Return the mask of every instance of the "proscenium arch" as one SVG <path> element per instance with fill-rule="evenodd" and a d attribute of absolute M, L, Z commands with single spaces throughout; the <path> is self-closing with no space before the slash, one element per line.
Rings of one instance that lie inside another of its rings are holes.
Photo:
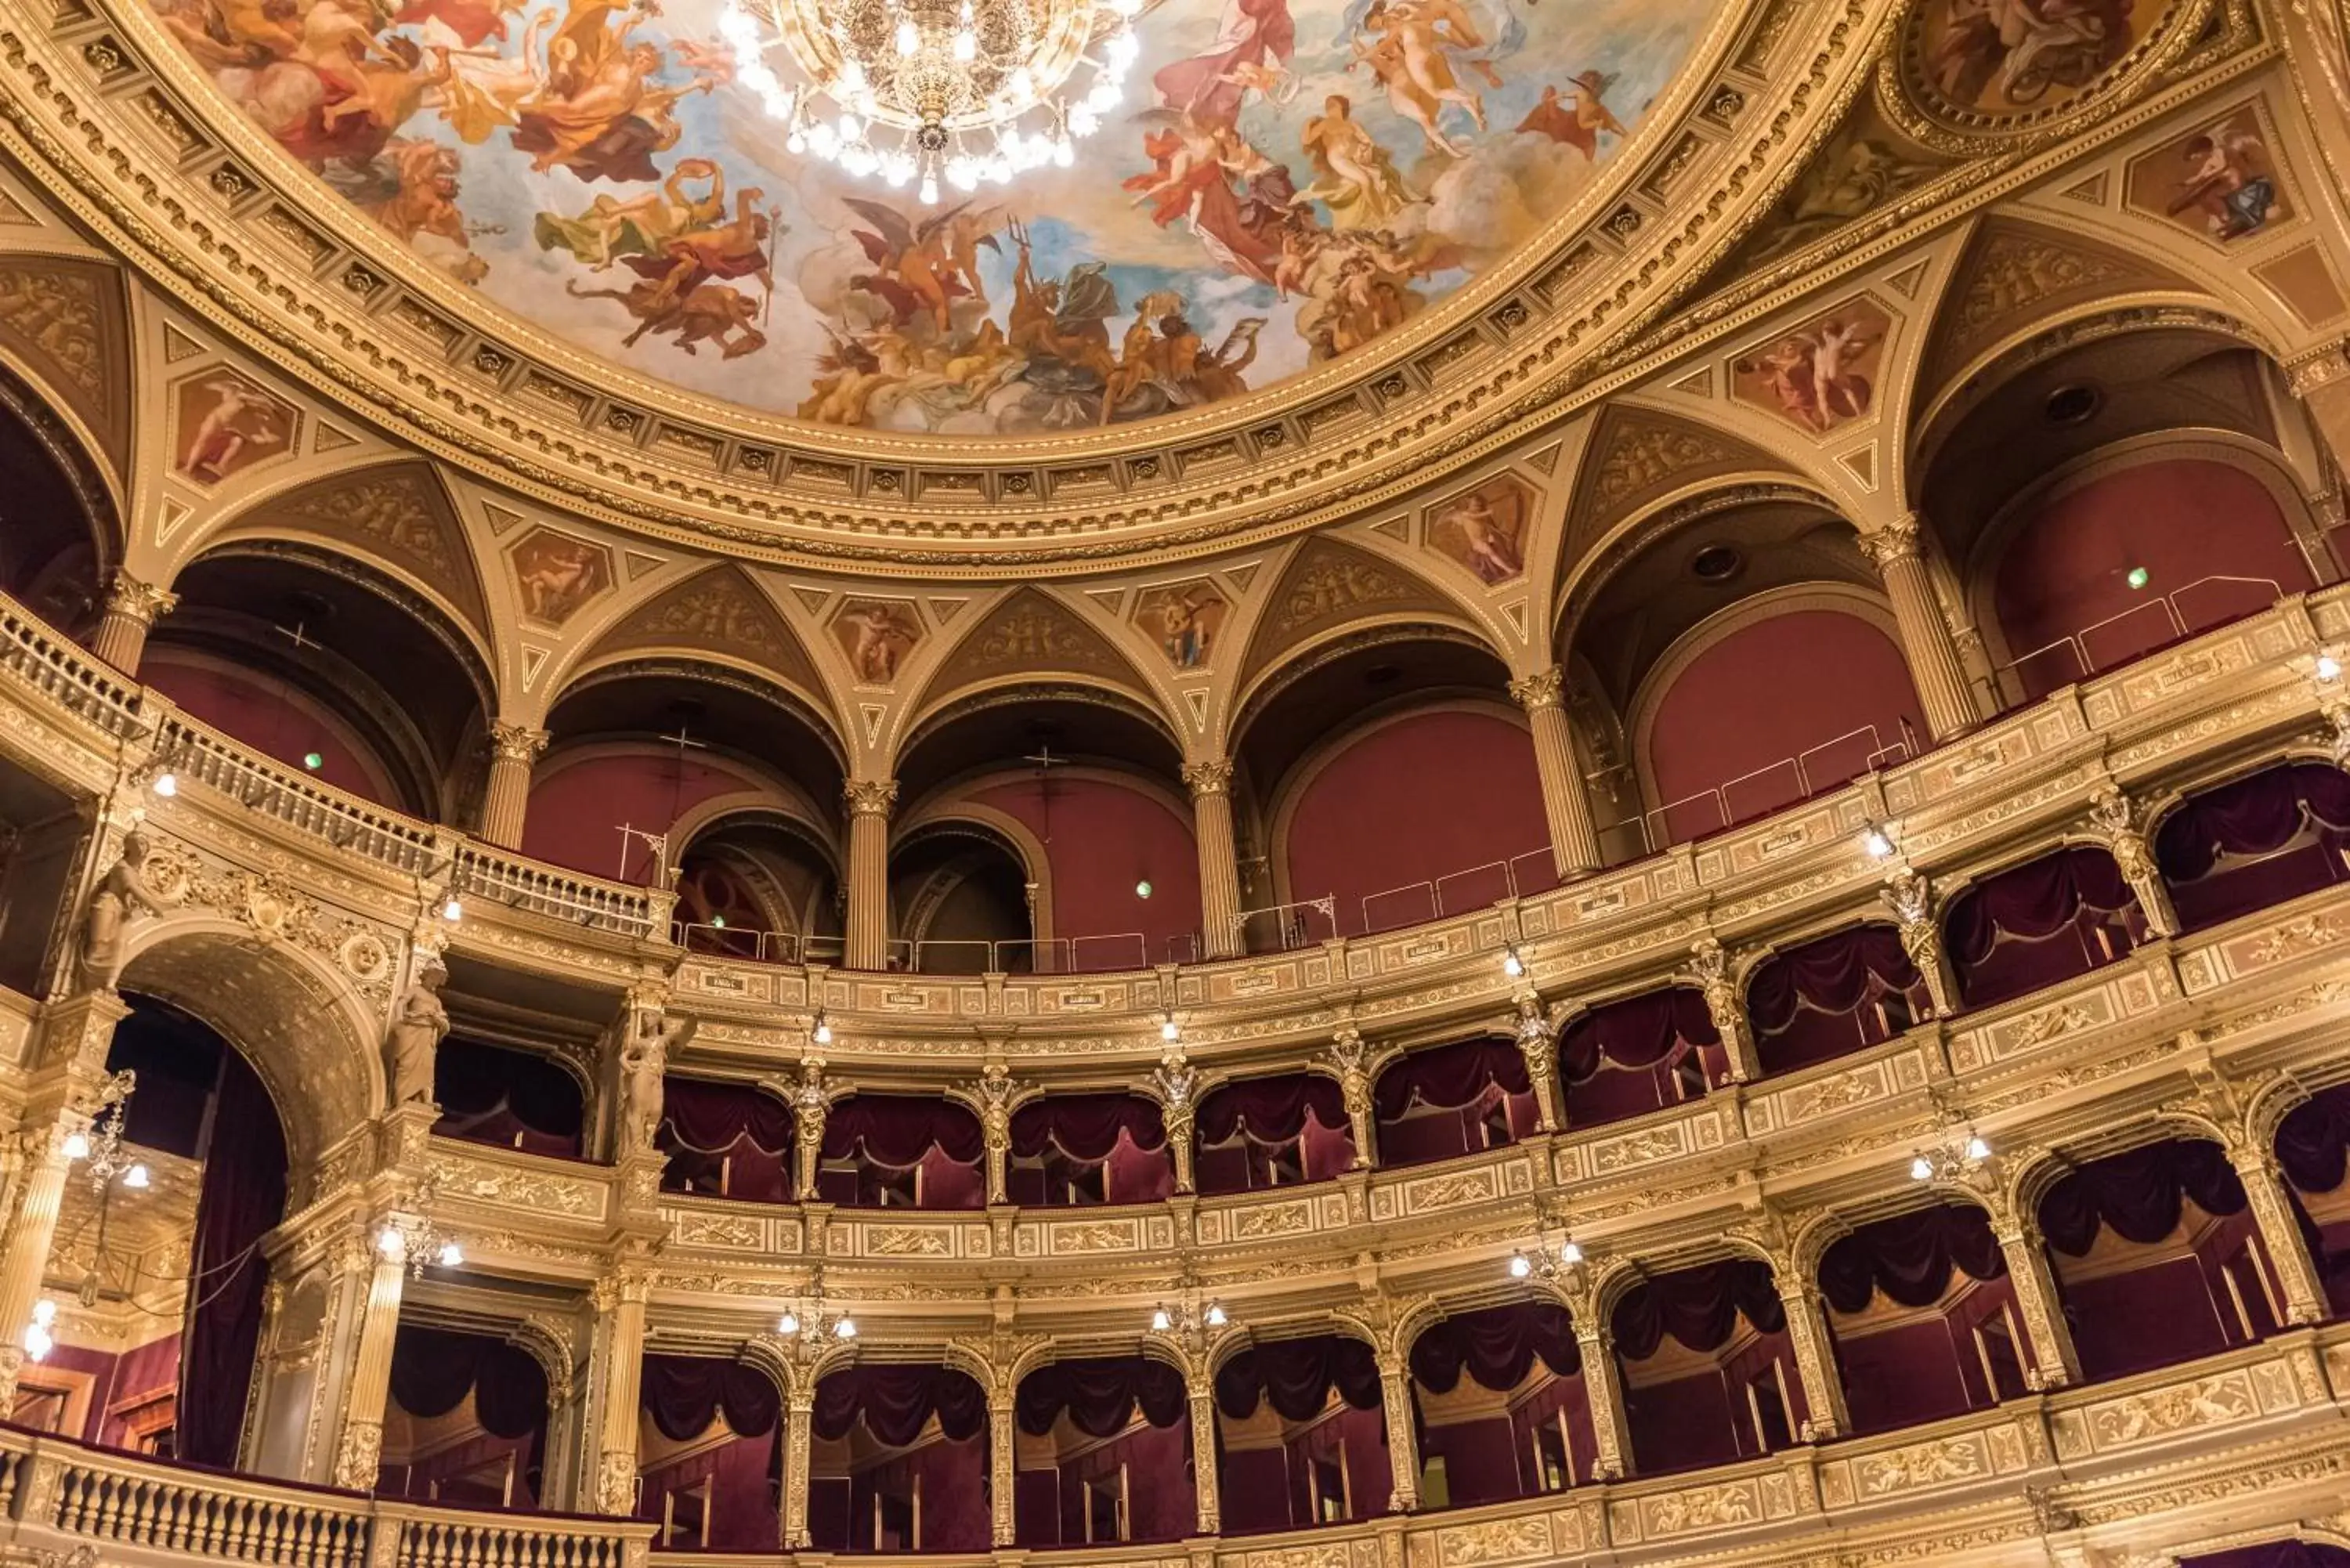
<path fill-rule="evenodd" d="M 335 1142 L 363 1126 L 385 1102 L 380 1044 L 384 1017 L 359 994 L 352 980 L 287 941 L 258 939 L 251 927 L 211 913 L 176 912 L 131 928 L 118 988 L 169 1003 L 203 1023 L 244 1056 L 270 1092 L 285 1131 L 298 1205 L 305 1174 Z"/>

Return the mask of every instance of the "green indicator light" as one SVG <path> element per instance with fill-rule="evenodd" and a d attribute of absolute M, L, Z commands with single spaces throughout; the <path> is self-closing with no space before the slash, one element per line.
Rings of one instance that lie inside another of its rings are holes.
<path fill-rule="evenodd" d="M 310 771 L 317 771 L 323 767 L 324 758 L 320 753 L 314 751 L 306 753 L 302 760 L 304 767 Z"/>
<path fill-rule="evenodd" d="M 2150 574 L 2147 568 L 2141 566 L 2130 568 L 2126 575 L 2126 580 L 2132 589 L 2144 589 L 2150 582 Z"/>

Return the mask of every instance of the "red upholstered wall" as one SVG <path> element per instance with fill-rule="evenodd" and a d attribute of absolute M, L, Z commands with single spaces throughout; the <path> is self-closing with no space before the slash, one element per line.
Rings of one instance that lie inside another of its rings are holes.
<path fill-rule="evenodd" d="M 2129 617 L 2086 636 L 2088 657 L 2106 669 L 2178 635 L 2156 600 L 2163 594 L 2178 595 L 2180 615 L 2190 631 L 2265 607 L 2276 597 L 2265 584 L 2189 586 L 2214 575 L 2272 579 L 2287 593 L 2314 586 L 2273 496 L 2253 475 L 2210 461 L 2182 459 L 2152 462 L 2100 476 L 2043 504 L 2012 537 L 1996 564 L 1995 608 L 2012 658 L 2022 656 L 2116 614 Z M 2076 658 L 2057 651 L 2030 659 L 2020 671 L 2032 697 L 2080 678 Z M 2131 589 L 2126 574 L 2142 565 L 2151 575 L 2146 590 Z"/>
<path fill-rule="evenodd" d="M 324 762 L 311 775 L 378 804 L 398 806 L 403 803 L 386 799 L 379 766 L 362 757 L 345 738 L 272 682 L 240 671 L 174 661 L 166 648 L 154 648 L 142 659 L 140 678 L 193 716 L 301 773 L 304 754 L 316 751 Z"/>
<path fill-rule="evenodd" d="M 1073 950 L 1076 968 L 1122 968 L 1167 961 L 1169 939 L 1187 937 L 1200 929 L 1201 910 L 1196 848 L 1189 820 L 1149 794 L 1107 779 L 1062 776 L 1043 784 L 1031 778 L 994 784 L 973 794 L 972 800 L 1014 817 L 1046 843 L 1053 880 L 1052 929 L 1058 938 L 1105 938 L 1139 932 L 1148 950 L 1140 953 L 1132 941 L 1082 941 Z M 1136 886 L 1147 879 L 1154 888 L 1149 899 L 1137 897 Z"/>
<path fill-rule="evenodd" d="M 1659 803 L 1671 803 L 1769 768 L 1726 790 L 1731 820 L 1744 820 L 1793 802 L 1804 794 L 1788 759 L 1869 724 L 1877 725 L 1876 745 L 1899 742 L 1904 718 L 1922 738 L 1921 711 L 1900 649 L 1868 621 L 1840 610 L 1794 610 L 1742 627 L 1708 648 L 1680 670 L 1658 704 L 1647 740 L 1647 763 Z M 1841 742 L 1804 760 L 1812 791 L 1826 788 L 1864 769 L 1873 742 L 1865 738 Z M 1678 807 L 1666 818 L 1677 842 L 1724 825 L 1710 800 Z"/>
<path fill-rule="evenodd" d="M 590 757 L 557 766 L 542 763 L 529 797 L 523 849 L 525 854 L 603 877 L 612 877 L 620 865 L 622 823 L 647 832 L 664 832 L 683 814 L 708 799 L 762 788 L 751 776 L 696 758 L 681 764 L 674 755 L 622 753 Z M 650 857 L 640 840 L 629 847 L 625 880 L 642 881 L 650 874 Z"/>
<path fill-rule="evenodd" d="M 1364 898 L 1544 848 L 1549 839 L 1530 738 L 1523 727 L 1499 714 L 1470 711 L 1432 711 L 1409 715 L 1358 734 L 1314 774 L 1290 815 L 1285 846 L 1290 898 L 1336 898 L 1337 930 L 1351 935 L 1427 919 L 1436 913 L 1425 890 L 1374 899 L 1367 925 Z M 1505 890 L 1499 872 L 1447 884 L 1444 898 L 1452 911 L 1501 898 Z M 1521 880 L 1543 875 L 1546 856 L 1519 863 Z"/>

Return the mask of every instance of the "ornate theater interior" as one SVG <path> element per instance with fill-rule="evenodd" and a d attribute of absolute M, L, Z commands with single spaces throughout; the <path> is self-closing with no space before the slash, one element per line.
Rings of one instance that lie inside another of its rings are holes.
<path fill-rule="evenodd" d="M 918 1555 L 952 1568 L 1550 1568 L 1550 1564 L 2309 1568 L 2350 1564 L 2350 11 L 2309 0 L 0 0 L 0 1568 L 666 1568 Z"/>

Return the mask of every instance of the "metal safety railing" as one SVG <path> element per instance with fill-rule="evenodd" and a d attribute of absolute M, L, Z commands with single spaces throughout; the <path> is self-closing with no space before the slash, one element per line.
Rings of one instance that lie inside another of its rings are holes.
<path fill-rule="evenodd" d="M 1559 885 L 1552 846 L 1545 844 L 1521 854 L 1367 895 L 1361 899 L 1359 935 L 1388 930 L 1551 889 Z"/>
<path fill-rule="evenodd" d="M 2214 574 L 2193 580 L 2177 589 L 2154 596 L 1995 667 L 1995 677 L 2013 673 L 2027 694 L 2042 680 L 2041 692 L 2084 679 L 2176 640 L 2267 607 L 2285 596 L 2281 585 L 2271 578 Z M 2220 598 L 2221 589 L 2266 589 L 2265 597 L 2251 605 Z M 2190 616 L 2186 606 L 2191 596 L 2207 609 L 2200 617 Z"/>
<path fill-rule="evenodd" d="M 1874 723 L 1858 727 L 1719 784 L 1648 810 L 1636 821 L 1644 854 L 1721 830 L 1844 784 L 1862 774 L 1909 758 L 1913 751 L 1907 739 L 1886 742 Z M 1710 819 L 1684 832 L 1688 807 L 1710 807 Z M 1838 767 L 1835 758 L 1850 758 L 1854 765 Z"/>

